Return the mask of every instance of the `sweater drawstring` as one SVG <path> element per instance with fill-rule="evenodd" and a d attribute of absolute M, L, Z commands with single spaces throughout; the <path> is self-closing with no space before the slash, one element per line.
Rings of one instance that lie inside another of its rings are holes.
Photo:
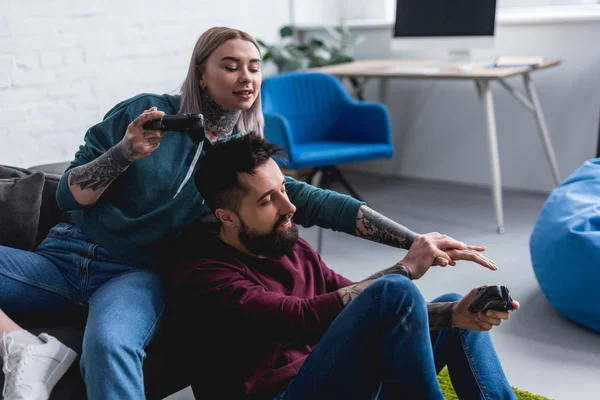
<path fill-rule="evenodd" d="M 192 175 L 194 171 L 196 165 L 202 152 L 204 141 L 201 141 L 198 146 L 197 150 L 195 154 L 191 165 L 184 179 L 173 198 L 174 199 L 176 198 Z"/>

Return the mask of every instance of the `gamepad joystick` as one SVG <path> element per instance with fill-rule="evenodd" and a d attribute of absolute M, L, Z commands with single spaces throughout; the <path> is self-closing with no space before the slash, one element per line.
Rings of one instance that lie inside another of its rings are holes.
<path fill-rule="evenodd" d="M 144 129 L 152 130 L 173 131 L 178 131 L 187 133 L 195 142 L 199 142 L 203 141 L 205 137 L 204 124 L 204 119 L 202 114 L 177 114 L 175 115 L 165 115 L 161 118 L 148 121 L 142 125 Z"/>
<path fill-rule="evenodd" d="M 509 290 L 504 286 L 491 286 L 480 288 L 476 296 L 471 303 L 468 308 L 470 312 L 483 312 L 490 310 L 508 311 L 513 310 L 512 298 L 509 294 Z"/>

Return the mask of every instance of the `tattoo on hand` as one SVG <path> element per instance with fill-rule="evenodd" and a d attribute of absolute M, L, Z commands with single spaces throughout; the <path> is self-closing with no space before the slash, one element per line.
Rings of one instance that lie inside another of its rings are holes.
<path fill-rule="evenodd" d="M 395 247 L 408 249 L 417 235 L 414 232 L 378 213 L 366 206 L 362 206 L 357 219 L 357 236 L 377 242 Z"/>
<path fill-rule="evenodd" d="M 157 146 L 159 142 L 158 138 L 149 138 L 148 140 L 148 144 L 152 146 Z"/>
<path fill-rule="evenodd" d="M 133 143 L 132 141 L 125 138 L 122 142 L 122 147 L 120 144 L 115 147 L 115 150 L 120 152 L 123 156 L 126 159 L 131 162 L 135 160 L 135 156 L 136 157 L 141 153 L 133 147 Z"/>

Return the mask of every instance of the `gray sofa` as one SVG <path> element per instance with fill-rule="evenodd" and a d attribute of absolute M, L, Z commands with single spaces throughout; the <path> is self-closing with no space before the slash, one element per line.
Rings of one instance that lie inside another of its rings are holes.
<path fill-rule="evenodd" d="M 23 169 L 0 166 L 0 244 L 24 249 L 28 247 L 35 248 L 45 237 L 52 226 L 61 221 L 70 221 L 70 215 L 59 210 L 55 198 L 55 194 L 59 179 L 68 164 L 52 164 Z M 190 382 L 186 374 L 189 370 L 178 356 L 181 350 L 178 338 L 169 338 L 176 329 L 170 330 L 167 322 L 147 349 L 147 357 L 144 364 L 145 387 L 147 399 L 162 399 L 188 386 Z M 74 307 L 68 314 L 58 315 L 12 316 L 23 327 L 35 333 L 45 332 L 56 337 L 80 354 L 84 327 L 86 318 L 85 310 Z M 78 359 L 55 388 L 50 400 L 86 400 L 85 388 L 79 370 Z M 2 386 L 3 374 L 0 374 L 0 386 Z"/>

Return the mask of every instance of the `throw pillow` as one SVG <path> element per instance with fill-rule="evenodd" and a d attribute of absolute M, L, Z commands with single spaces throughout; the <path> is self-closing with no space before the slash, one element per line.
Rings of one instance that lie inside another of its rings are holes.
<path fill-rule="evenodd" d="M 29 171 L 25 169 L 0 165 L 0 245 L 31 251 L 35 248 L 39 220 L 42 195 L 44 184 L 44 173 L 40 171 Z"/>

